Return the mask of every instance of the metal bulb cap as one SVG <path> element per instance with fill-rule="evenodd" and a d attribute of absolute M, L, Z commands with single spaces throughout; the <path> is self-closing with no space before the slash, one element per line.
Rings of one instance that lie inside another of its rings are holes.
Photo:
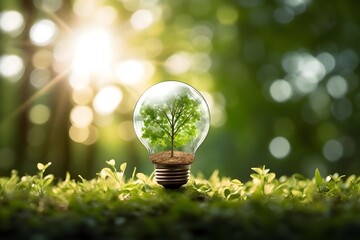
<path fill-rule="evenodd" d="M 167 189 L 177 189 L 188 182 L 190 174 L 190 165 L 173 165 L 155 164 L 155 178 L 158 184 L 162 185 L 163 186 Z"/>

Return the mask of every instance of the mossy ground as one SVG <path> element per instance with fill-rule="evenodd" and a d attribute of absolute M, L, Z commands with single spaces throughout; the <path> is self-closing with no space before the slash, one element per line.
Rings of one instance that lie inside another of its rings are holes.
<path fill-rule="evenodd" d="M 317 170 L 313 179 L 308 179 L 298 174 L 288 177 L 277 177 L 266 168 L 253 168 L 252 181 L 243 183 L 238 180 L 220 177 L 217 171 L 208 179 L 200 177 L 192 177 L 188 184 L 178 190 L 167 190 L 155 183 L 153 177 L 133 172 L 131 179 L 124 179 L 125 163 L 116 170 L 114 161 L 108 161 L 109 167 L 104 169 L 92 180 L 75 181 L 68 176 L 65 180 L 55 182 L 53 176 L 44 174 L 48 165 L 38 164 L 39 173 L 34 176 L 20 176 L 14 171 L 10 177 L 0 178 L 0 231 L 1 239 L 209 239 L 358 239 L 360 235 L 360 178 L 354 175 L 346 177 L 335 174 L 323 178 Z"/>

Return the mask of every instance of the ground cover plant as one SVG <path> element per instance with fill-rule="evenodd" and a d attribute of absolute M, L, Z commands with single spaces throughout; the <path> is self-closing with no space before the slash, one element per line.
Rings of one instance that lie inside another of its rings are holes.
<path fill-rule="evenodd" d="M 251 180 L 245 182 L 220 176 L 217 170 L 207 179 L 201 176 L 192 176 L 189 182 L 178 190 L 167 190 L 155 183 L 152 173 L 150 176 L 132 171 L 131 177 L 125 179 L 126 163 L 117 168 L 114 160 L 110 160 L 107 167 L 101 170 L 94 179 L 87 180 L 79 176 L 80 180 L 75 180 L 68 174 L 64 180 L 57 180 L 50 174 L 46 174 L 46 170 L 51 164 L 38 164 L 38 174 L 33 176 L 19 176 L 15 169 L 9 177 L 0 178 L 0 239 L 170 239 L 217 239 L 223 238 L 232 239 L 357 239 L 360 235 L 360 176 L 343 176 L 336 174 L 322 177 L 319 171 L 315 170 L 313 178 L 306 178 L 298 174 L 278 177 L 266 167 L 252 168 Z"/>

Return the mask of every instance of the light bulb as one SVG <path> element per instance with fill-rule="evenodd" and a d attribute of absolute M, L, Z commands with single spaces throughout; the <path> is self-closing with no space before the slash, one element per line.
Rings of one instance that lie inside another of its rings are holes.
<path fill-rule="evenodd" d="M 177 189 L 188 182 L 190 171 L 190 165 L 194 160 L 196 151 L 205 138 L 208 132 L 210 124 L 210 115 L 208 106 L 202 95 L 194 88 L 184 83 L 176 81 L 165 81 L 154 85 L 144 92 L 136 104 L 133 117 L 134 128 L 137 136 L 142 143 L 147 149 L 149 154 L 149 158 L 155 167 L 155 176 L 157 183 L 162 185 L 166 188 L 173 189 Z"/>

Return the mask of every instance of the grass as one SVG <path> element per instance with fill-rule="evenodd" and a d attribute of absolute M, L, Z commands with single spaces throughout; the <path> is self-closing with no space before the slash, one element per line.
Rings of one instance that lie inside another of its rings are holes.
<path fill-rule="evenodd" d="M 50 164 L 38 164 L 39 174 L 32 176 L 19 176 L 14 170 L 10 177 L 0 178 L 0 239 L 175 239 L 347 239 L 358 239 L 360 235 L 360 177 L 354 175 L 346 177 L 335 174 L 323 178 L 317 169 L 312 179 L 308 179 L 298 174 L 288 177 L 283 176 L 278 178 L 266 168 L 253 168 L 252 180 L 244 183 L 238 180 L 219 176 L 216 170 L 208 180 L 200 176 L 191 178 L 187 185 L 178 190 L 166 190 L 154 182 L 154 177 L 134 172 L 131 178 L 125 180 L 126 162 L 117 169 L 114 160 L 109 160 L 107 168 L 102 169 L 95 179 L 76 181 L 68 175 L 65 180 L 54 181 L 54 176 L 45 173 Z"/>

